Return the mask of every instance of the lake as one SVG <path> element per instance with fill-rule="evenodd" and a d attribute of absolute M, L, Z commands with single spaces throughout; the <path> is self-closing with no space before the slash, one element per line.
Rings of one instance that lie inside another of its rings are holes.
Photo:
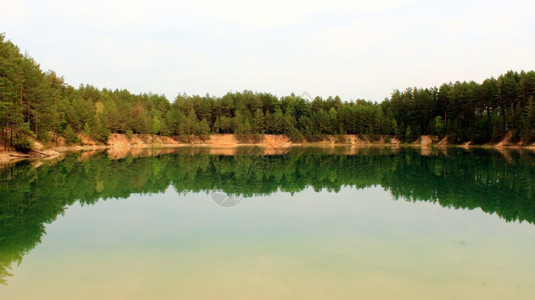
<path fill-rule="evenodd" d="M 245 147 L 234 149 L 190 148 L 140 150 L 133 154 L 101 153 L 72 153 L 58 161 L 26 162 L 0 167 L 0 282 L 0 299 L 402 299 L 533 299 L 535 292 L 535 153 L 527 151 L 492 151 L 454 148 L 426 150 L 407 148 L 313 148 L 269 149 Z"/>

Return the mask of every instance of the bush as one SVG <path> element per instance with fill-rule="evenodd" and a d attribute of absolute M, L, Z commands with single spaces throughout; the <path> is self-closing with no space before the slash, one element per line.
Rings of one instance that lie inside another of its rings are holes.
<path fill-rule="evenodd" d="M 191 143 L 193 140 L 194 136 L 192 135 L 179 135 L 177 138 L 180 143 Z"/>
<path fill-rule="evenodd" d="M 289 137 L 292 142 L 302 142 L 304 139 L 303 135 L 297 130 L 296 131 L 295 129 L 290 132 Z"/>
<path fill-rule="evenodd" d="M 24 136 L 16 138 L 13 142 L 13 145 L 12 145 L 15 149 L 17 151 L 25 153 L 30 151 L 31 149 L 32 151 L 32 146 L 30 140 L 25 136 Z"/>
<path fill-rule="evenodd" d="M 259 143 L 263 140 L 264 136 L 263 134 L 252 134 L 251 137 L 252 142 L 255 143 Z"/>
<path fill-rule="evenodd" d="M 80 139 L 74 132 L 71 126 L 69 125 L 68 125 L 65 130 L 64 135 L 65 140 L 67 144 L 76 144 L 80 143 L 81 140 Z"/>
<path fill-rule="evenodd" d="M 378 142 L 380 140 L 380 136 L 375 134 L 372 134 L 368 135 L 368 138 L 370 142 Z"/>
<path fill-rule="evenodd" d="M 132 139 L 134 135 L 132 130 L 131 129 L 127 129 L 125 132 L 125 136 L 130 140 Z"/>
<path fill-rule="evenodd" d="M 335 135 L 335 139 L 336 143 L 342 144 L 346 144 L 347 143 L 347 139 L 345 135 L 344 135 L 338 134 L 340 135 Z"/>
<path fill-rule="evenodd" d="M 319 142 L 323 140 L 324 138 L 324 136 L 320 134 L 308 134 L 303 137 L 305 138 L 307 142 Z"/>
<path fill-rule="evenodd" d="M 106 143 L 110 134 L 110 132 L 109 130 L 103 123 L 99 122 L 96 126 L 91 132 L 91 137 L 92 137 L 98 141 L 105 143 Z"/>

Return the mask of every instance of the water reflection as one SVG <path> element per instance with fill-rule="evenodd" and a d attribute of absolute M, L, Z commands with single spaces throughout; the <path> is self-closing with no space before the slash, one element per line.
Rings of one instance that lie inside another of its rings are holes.
<path fill-rule="evenodd" d="M 207 201 L 213 200 L 223 207 L 234 206 L 254 196 L 268 195 L 278 191 L 297 193 L 307 188 L 337 192 L 344 186 L 359 189 L 379 186 L 391 193 L 394 199 L 403 199 L 409 201 L 426 201 L 457 209 L 480 209 L 489 214 L 495 214 L 506 221 L 525 221 L 535 225 L 535 154 L 524 151 L 502 152 L 464 149 L 428 150 L 401 148 L 302 148 L 280 149 L 248 148 L 183 148 L 179 149 L 147 149 L 132 153 L 79 153 L 67 156 L 61 161 L 41 163 L 38 167 L 29 162 L 5 166 L 0 169 L 0 281 L 5 282 L 11 263 L 17 263 L 40 242 L 45 232 L 45 224 L 53 222 L 69 206 L 78 201 L 82 205 L 91 205 L 102 199 L 126 198 L 135 193 L 162 193 L 171 185 L 178 193 L 207 192 Z"/>

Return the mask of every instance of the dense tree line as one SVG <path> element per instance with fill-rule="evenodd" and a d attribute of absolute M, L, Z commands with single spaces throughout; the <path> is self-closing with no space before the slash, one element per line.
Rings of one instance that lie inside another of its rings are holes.
<path fill-rule="evenodd" d="M 54 164 L 46 163 L 37 168 L 28 163 L 6 166 L 0 170 L 0 269 L 0 284 L 7 275 L 11 262 L 18 261 L 41 241 L 46 224 L 53 222 L 69 206 L 77 202 L 83 205 L 91 205 L 103 199 L 127 198 L 133 193 L 147 194 L 164 192 L 171 186 L 179 193 L 222 191 L 230 195 L 249 197 L 272 194 L 280 191 L 294 193 L 309 188 L 338 192 L 342 187 L 365 188 L 379 186 L 390 192 L 395 199 L 404 199 L 408 201 L 426 201 L 458 209 L 480 209 L 489 214 L 495 214 L 507 221 L 526 221 L 535 225 L 535 156 L 528 152 L 513 152 L 506 160 L 500 153 L 477 150 L 450 149 L 449 155 L 421 156 L 415 149 L 401 148 L 396 154 L 380 149 L 364 149 L 365 153 L 357 155 L 345 155 L 342 148 L 336 148 L 334 153 L 327 153 L 328 149 L 294 148 L 286 155 L 264 156 L 238 152 L 235 156 L 209 155 L 206 149 L 180 148 L 173 155 L 139 158 L 128 157 L 120 160 L 111 160 L 104 154 L 82 160 L 79 153 L 68 156 L 61 162 Z"/>
<path fill-rule="evenodd" d="M 171 106 L 168 100 L 164 96 L 151 94 L 134 95 L 125 90 L 101 90 L 89 85 L 82 85 L 78 89 L 68 85 L 52 71 L 45 72 L 41 71 L 39 64 L 27 55 L 22 55 L 17 47 L 0 34 L 0 128 L 4 134 L 6 128 L 11 129 L 15 133 L 14 144 L 24 146 L 26 136 L 34 136 L 45 142 L 56 139 L 60 135 L 66 138 L 67 142 L 77 143 L 77 133 L 84 133 L 100 141 L 106 141 L 110 132 L 129 133 L 165 134 L 167 132 L 164 119 Z"/>
<path fill-rule="evenodd" d="M 510 71 L 496 78 L 485 79 L 481 84 L 474 82 L 459 82 L 443 84 L 438 88 L 425 89 L 409 88 L 403 92 L 395 91 L 390 98 L 382 105 L 391 110 L 398 129 L 398 137 L 404 134 L 409 139 L 422 134 L 448 135 L 456 142 L 472 141 L 476 143 L 494 142 L 500 140 L 508 132 L 512 132 L 513 141 L 531 142 L 534 140 L 535 116 L 534 96 L 535 92 L 535 72 L 516 72 Z"/>
<path fill-rule="evenodd" d="M 442 137 L 447 136 L 455 143 L 470 141 L 477 143 L 495 142 L 501 139 L 506 133 L 511 132 L 513 141 L 533 142 L 535 138 L 535 106 L 533 98 L 535 93 L 535 72 L 508 72 L 496 78 L 487 79 L 483 83 L 469 82 L 446 83 L 437 88 L 409 88 L 404 91 L 395 90 L 390 97 L 379 103 L 362 100 L 344 102 L 338 97 L 307 99 L 294 95 L 278 97 L 268 93 L 257 93 L 249 91 L 228 93 L 222 97 L 178 95 L 172 103 L 162 95 L 152 94 L 135 95 L 125 90 L 99 89 L 90 85 L 82 85 L 78 89 L 68 85 L 52 71 L 43 72 L 38 63 L 27 55 L 22 55 L 17 47 L 0 34 L 0 128 L 4 134 L 8 132 L 16 134 L 13 143 L 21 149 L 29 145 L 24 136 L 32 135 L 44 142 L 53 141 L 59 136 L 63 136 L 69 144 L 78 142 L 78 134 L 83 133 L 105 143 L 110 133 L 169 135 L 187 139 L 193 136 L 205 137 L 210 134 L 221 133 L 234 133 L 240 138 L 258 137 L 263 134 L 285 134 L 295 141 L 316 141 L 325 135 L 360 134 L 373 138 L 378 135 L 395 136 L 409 143 L 424 133 Z"/>

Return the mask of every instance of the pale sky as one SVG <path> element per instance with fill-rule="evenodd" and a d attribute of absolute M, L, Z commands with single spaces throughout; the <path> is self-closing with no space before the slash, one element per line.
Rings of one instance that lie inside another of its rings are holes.
<path fill-rule="evenodd" d="M 410 87 L 430 87 L 457 80 L 473 80 L 480 82 L 486 78 L 499 75 L 509 70 L 535 70 L 535 0 L 488 1 L 428 1 L 418 0 L 358 1 L 274 0 L 266 1 L 226 0 L 222 1 L 108 0 L 83 1 L 75 0 L 0 0 L 0 32 L 40 63 L 44 71 L 51 69 L 64 77 L 67 83 L 77 87 L 84 82 L 101 88 L 126 89 L 134 93 L 149 92 L 163 94 L 171 101 L 180 93 L 221 96 L 230 91 L 249 90 L 272 93 L 278 96 L 307 92 L 314 96 L 339 95 L 344 100 L 363 99 L 378 101 L 390 96 L 392 90 Z"/>

